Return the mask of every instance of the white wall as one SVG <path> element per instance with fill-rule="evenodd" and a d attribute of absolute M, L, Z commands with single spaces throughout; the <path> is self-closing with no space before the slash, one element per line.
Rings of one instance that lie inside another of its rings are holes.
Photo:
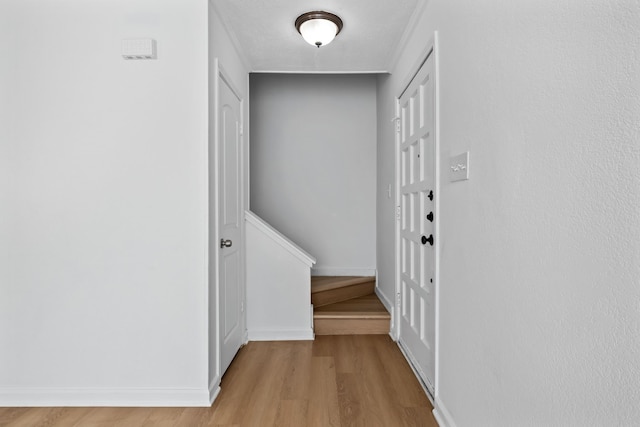
<path fill-rule="evenodd" d="M 375 270 L 375 240 L 376 108 L 376 78 L 371 75 L 286 75 L 252 74 L 250 79 L 251 97 L 251 209 L 318 259 L 314 274 L 373 274 Z"/>
<path fill-rule="evenodd" d="M 208 36 L 209 46 L 209 136 L 208 161 L 209 183 L 208 189 L 209 199 L 209 249 L 208 253 L 209 269 L 208 303 L 209 311 L 208 345 L 209 351 L 208 372 L 209 389 L 212 394 L 216 392 L 221 379 L 221 375 L 219 363 L 218 308 L 217 294 L 219 245 L 220 236 L 217 230 L 218 217 L 217 212 L 217 189 L 218 185 L 217 154 L 215 150 L 215 135 L 217 131 L 214 126 L 215 102 L 215 81 L 218 77 L 214 70 L 214 63 L 216 59 L 226 76 L 237 90 L 244 101 L 244 122 L 248 121 L 248 73 L 244 59 L 236 49 L 222 21 L 211 0 L 208 0 L 208 13 L 209 31 Z M 244 131 L 242 152 L 244 156 L 242 173 L 244 177 L 242 192 L 242 211 L 248 204 L 248 145 L 248 131 Z M 242 254 L 242 262 L 244 262 L 244 254 Z M 244 223 L 241 231 L 244 233 Z M 244 288 L 241 293 L 244 297 Z"/>
<path fill-rule="evenodd" d="M 637 2 L 608 0 L 515 2 L 504 0 L 431 0 L 390 79 L 380 80 L 379 151 L 379 187 L 393 181 L 391 117 L 389 107 L 426 42 L 437 29 L 440 37 L 440 61 L 442 170 L 447 170 L 449 155 L 471 151 L 471 181 L 449 183 L 444 175 L 441 196 L 440 366 L 436 405 L 453 426 L 563 425 L 636 425 L 640 417 L 640 365 L 637 358 L 640 351 L 640 130 L 640 7 Z M 378 266 L 384 277 L 392 277 L 392 245 L 379 243 Z M 392 203 L 379 204 L 378 235 L 389 239 Z"/>
<path fill-rule="evenodd" d="M 41 404 L 182 405 L 207 404 L 207 262 L 206 258 L 207 206 L 207 4 L 202 0 L 112 0 L 107 2 L 10 0 L 0 2 L 0 80 L 2 84 L 0 158 L 3 177 L 0 193 L 0 405 Z M 119 54 L 122 38 L 151 37 L 158 41 L 158 60 L 124 61 Z"/>

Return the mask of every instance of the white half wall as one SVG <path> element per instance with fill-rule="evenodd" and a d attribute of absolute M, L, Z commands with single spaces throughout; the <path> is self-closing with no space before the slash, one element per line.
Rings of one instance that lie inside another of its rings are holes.
<path fill-rule="evenodd" d="M 441 419 L 451 426 L 537 426 L 636 425 L 640 419 L 640 302 L 640 25 L 640 5 L 635 1 L 604 0 L 515 2 L 504 0 L 430 0 L 391 76 L 379 79 L 379 194 L 393 178 L 393 133 L 391 120 L 394 99 L 436 29 L 439 35 L 442 187 L 441 192 L 440 344 L 436 405 Z M 448 182 L 449 157 L 470 150 L 470 181 Z M 378 243 L 379 277 L 393 277 L 393 245 Z M 393 228 L 392 203 L 379 204 L 378 235 L 388 239 Z M 384 292 L 391 293 L 394 287 L 385 278 Z"/>
<path fill-rule="evenodd" d="M 362 274 L 375 275 L 376 157 L 376 78 L 372 75 L 312 75 L 252 74 L 250 78 L 251 102 L 251 209 L 318 258 L 315 273 L 321 275 Z"/>
<path fill-rule="evenodd" d="M 310 269 L 316 260 L 263 220 L 251 212 L 246 213 L 247 289 L 247 322 L 248 336 L 250 341 L 277 340 L 310 340 L 314 338 L 312 321 L 311 290 L 311 278 Z"/>
<path fill-rule="evenodd" d="M 200 0 L 111 0 L 106 2 L 23 0 L 0 1 L 0 203 L 0 405 L 208 405 L 207 360 L 207 4 Z M 157 42 L 157 60 L 124 60 L 121 56 L 122 38 L 154 38 Z"/>

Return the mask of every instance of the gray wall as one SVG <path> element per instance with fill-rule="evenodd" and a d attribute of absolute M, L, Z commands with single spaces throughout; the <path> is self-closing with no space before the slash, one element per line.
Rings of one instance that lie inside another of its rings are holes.
<path fill-rule="evenodd" d="M 436 29 L 440 40 L 440 120 L 442 187 L 440 191 L 441 234 L 439 379 L 435 406 L 456 426 L 589 425 L 637 425 L 640 415 L 638 400 L 640 337 L 640 172 L 640 34 L 638 1 L 588 0 L 577 2 L 516 2 L 501 0 L 430 0 L 391 77 L 379 79 L 379 186 L 393 182 L 392 123 L 394 97 Z M 384 292 L 392 299 L 393 251 L 393 203 L 379 204 L 379 245 L 378 262 Z M 446 174 L 449 156 L 470 150 L 470 181 L 450 183 Z"/>
<path fill-rule="evenodd" d="M 252 210 L 317 258 L 315 274 L 371 274 L 375 271 L 376 163 L 376 77 L 372 75 L 308 75 L 252 74 L 250 78 L 250 115 L 251 119 L 250 168 L 251 183 L 250 202 Z"/>

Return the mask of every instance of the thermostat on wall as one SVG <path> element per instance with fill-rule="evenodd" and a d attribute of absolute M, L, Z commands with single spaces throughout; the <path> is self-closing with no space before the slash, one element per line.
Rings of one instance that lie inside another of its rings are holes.
<path fill-rule="evenodd" d="M 156 42 L 154 39 L 150 39 L 122 39 L 122 54 L 123 58 L 128 60 L 137 59 L 157 59 Z"/>

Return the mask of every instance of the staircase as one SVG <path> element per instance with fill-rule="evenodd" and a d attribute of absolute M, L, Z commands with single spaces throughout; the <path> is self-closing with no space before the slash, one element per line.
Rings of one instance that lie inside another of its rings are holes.
<path fill-rule="evenodd" d="M 346 335 L 369 334 L 388 334 L 390 329 L 390 316 L 386 309 L 374 293 L 375 287 L 375 277 L 360 277 L 340 276 L 336 277 L 314 276 L 311 279 L 311 298 L 314 309 L 314 334 L 319 335 Z"/>

